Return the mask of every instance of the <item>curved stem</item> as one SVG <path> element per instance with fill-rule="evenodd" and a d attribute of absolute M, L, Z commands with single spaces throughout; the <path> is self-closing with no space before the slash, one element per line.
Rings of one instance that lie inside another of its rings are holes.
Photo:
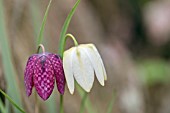
<path fill-rule="evenodd" d="M 59 48 L 58 53 L 59 51 L 60 56 L 63 57 L 63 53 L 65 45 L 64 46 L 65 41 L 64 37 L 65 37 L 67 30 L 69 26 L 71 20 L 75 12 L 77 7 L 79 4 L 81 0 L 77 0 L 77 1 L 68 15 L 65 21 L 60 34 Z"/>
<path fill-rule="evenodd" d="M 73 36 L 71 35 L 66 35 L 66 34 L 68 27 L 73 15 L 74 15 L 75 11 L 77 7 L 80 2 L 80 0 L 77 0 L 77 1 L 68 15 L 65 21 L 61 31 L 59 45 L 59 51 L 58 52 L 61 58 L 63 58 L 64 49 L 65 49 L 66 38 L 69 36 L 71 36 L 74 42 L 74 43 L 78 45 L 79 44 L 75 42 L 77 42 Z M 64 111 L 63 106 L 63 97 L 64 96 L 60 95 L 60 113 L 62 113 L 64 112 L 63 109 Z"/>
<path fill-rule="evenodd" d="M 71 34 L 66 34 L 63 40 L 64 40 L 64 42 L 62 46 L 61 48 L 60 46 L 60 50 L 61 50 L 59 53 L 61 57 L 62 59 L 63 57 L 64 50 L 66 42 L 66 41 L 68 37 L 72 39 L 74 43 L 75 46 L 78 46 L 78 43 L 75 37 Z M 64 113 L 63 102 L 63 97 L 64 99 L 63 95 L 60 95 L 60 113 Z"/>
<path fill-rule="evenodd" d="M 37 51 L 38 54 L 41 47 L 43 53 L 45 53 L 45 49 L 43 45 L 41 44 L 39 44 Z"/>
<path fill-rule="evenodd" d="M 78 46 L 78 43 L 76 39 L 72 34 L 68 33 L 69 34 L 66 34 L 63 40 L 64 40 L 63 43 L 63 45 L 60 50 L 59 53 L 62 59 L 64 51 L 67 38 L 71 38 L 73 41 L 75 46 Z"/>
<path fill-rule="evenodd" d="M 75 37 L 71 34 L 66 34 L 65 38 L 65 42 L 66 44 L 66 40 L 69 36 L 73 41 L 75 46 L 78 46 L 78 43 Z"/>

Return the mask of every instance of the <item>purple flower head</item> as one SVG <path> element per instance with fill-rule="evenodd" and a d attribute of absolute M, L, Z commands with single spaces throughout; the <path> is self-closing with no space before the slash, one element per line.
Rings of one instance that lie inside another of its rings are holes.
<path fill-rule="evenodd" d="M 54 88 L 55 79 L 56 79 L 57 87 L 60 94 L 64 94 L 65 84 L 65 79 L 63 67 L 62 61 L 60 57 L 58 55 L 50 53 L 44 52 L 45 53 L 38 54 L 34 54 L 31 56 L 29 58 L 27 62 L 26 68 L 24 74 L 24 79 L 26 90 L 27 97 L 31 95 L 33 86 L 35 86 L 36 91 L 37 91 L 39 96 L 44 100 L 47 100 L 51 94 Z"/>

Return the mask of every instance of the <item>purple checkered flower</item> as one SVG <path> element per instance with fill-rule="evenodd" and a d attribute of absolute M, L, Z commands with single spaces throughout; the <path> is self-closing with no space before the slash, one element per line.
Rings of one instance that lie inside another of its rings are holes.
<path fill-rule="evenodd" d="M 36 91 L 37 91 L 39 96 L 44 100 L 47 100 L 51 94 L 54 88 L 55 79 L 56 79 L 57 87 L 60 94 L 64 94 L 65 84 L 65 78 L 64 74 L 62 61 L 59 55 L 54 54 L 45 52 L 44 52 L 40 54 L 34 54 L 31 56 L 29 58 L 27 62 L 26 68 L 24 74 L 24 79 L 26 90 L 27 97 L 31 95 L 33 86 L 35 86 Z"/>

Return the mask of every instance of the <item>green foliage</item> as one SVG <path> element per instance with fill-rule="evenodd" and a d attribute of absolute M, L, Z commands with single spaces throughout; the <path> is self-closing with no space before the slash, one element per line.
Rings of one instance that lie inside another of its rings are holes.
<path fill-rule="evenodd" d="M 42 24 L 40 30 L 37 42 L 37 46 L 42 43 L 44 30 L 46 21 L 47 19 L 48 13 L 52 0 L 50 0 L 50 1 L 45 12 L 45 13 Z"/>
<path fill-rule="evenodd" d="M 84 109 L 85 105 L 87 99 L 86 99 L 88 95 L 87 91 L 86 93 L 85 91 L 82 98 L 82 100 L 80 108 L 80 112 L 78 113 L 84 113 Z"/>
<path fill-rule="evenodd" d="M 85 100 L 83 100 L 85 92 L 77 83 L 76 86 L 76 87 L 81 98 L 81 100 L 85 101 L 85 104 L 84 104 L 88 112 L 89 113 L 96 113 L 96 111 L 94 110 L 89 98 L 87 97 L 86 96 Z M 81 107 L 82 107 L 82 106 L 81 105 Z M 80 112 L 81 112 L 81 111 L 80 110 Z"/>
<path fill-rule="evenodd" d="M 16 104 L 7 94 L 0 89 L 0 91 L 5 97 L 5 98 L 9 100 L 11 104 L 12 102 L 13 106 L 15 106 L 20 112 L 25 113 L 25 111 Z"/>
<path fill-rule="evenodd" d="M 108 107 L 107 112 L 108 113 L 112 113 L 114 101 L 115 99 L 115 93 L 113 92 L 112 98 Z"/>
<path fill-rule="evenodd" d="M 5 75 L 5 78 L 7 82 L 7 94 L 14 100 L 17 105 L 22 106 L 20 98 L 21 97 L 20 94 L 19 89 L 17 85 L 16 78 L 16 73 L 14 69 L 14 67 L 12 63 L 12 60 L 10 50 L 11 52 L 7 36 L 6 27 L 5 25 L 6 21 L 5 23 L 5 18 L 3 10 L 3 5 L 2 0 L 0 0 L 0 18 L 1 16 L 0 23 L 0 45 L 2 56 L 3 67 Z M 17 113 L 18 111 L 18 110 L 14 108 L 14 111 Z M 5 108 L 8 109 L 10 108 Z"/>
<path fill-rule="evenodd" d="M 7 113 L 5 109 L 5 107 L 2 102 L 0 98 L 0 112 L 5 113 Z"/>
<path fill-rule="evenodd" d="M 170 77 L 169 73 L 170 73 L 169 67 L 170 67 L 168 63 L 164 61 L 160 60 L 146 60 L 139 63 L 138 73 L 139 73 L 141 78 L 146 85 L 153 85 L 157 83 L 165 83 L 170 81 Z"/>
<path fill-rule="evenodd" d="M 68 28 L 73 15 L 74 15 L 75 12 L 77 7 L 79 4 L 81 0 L 78 0 L 75 4 L 70 12 L 67 17 L 62 28 L 60 35 L 59 48 L 59 53 L 62 58 L 63 56 L 63 55 L 65 44 L 65 36 Z"/>

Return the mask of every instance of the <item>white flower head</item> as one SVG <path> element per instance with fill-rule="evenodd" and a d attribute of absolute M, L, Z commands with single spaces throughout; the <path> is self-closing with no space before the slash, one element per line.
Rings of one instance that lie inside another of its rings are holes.
<path fill-rule="evenodd" d="M 77 82 L 85 91 L 90 92 L 91 89 L 93 85 L 94 79 L 94 72 L 99 82 L 103 87 L 104 85 L 104 81 L 107 80 L 107 77 L 104 65 L 100 55 L 94 44 L 80 44 L 80 45 L 73 47 L 68 50 L 67 50 L 64 52 L 63 63 L 64 70 L 67 83 L 68 88 L 71 94 L 75 93 L 74 92 L 74 77 Z"/>

